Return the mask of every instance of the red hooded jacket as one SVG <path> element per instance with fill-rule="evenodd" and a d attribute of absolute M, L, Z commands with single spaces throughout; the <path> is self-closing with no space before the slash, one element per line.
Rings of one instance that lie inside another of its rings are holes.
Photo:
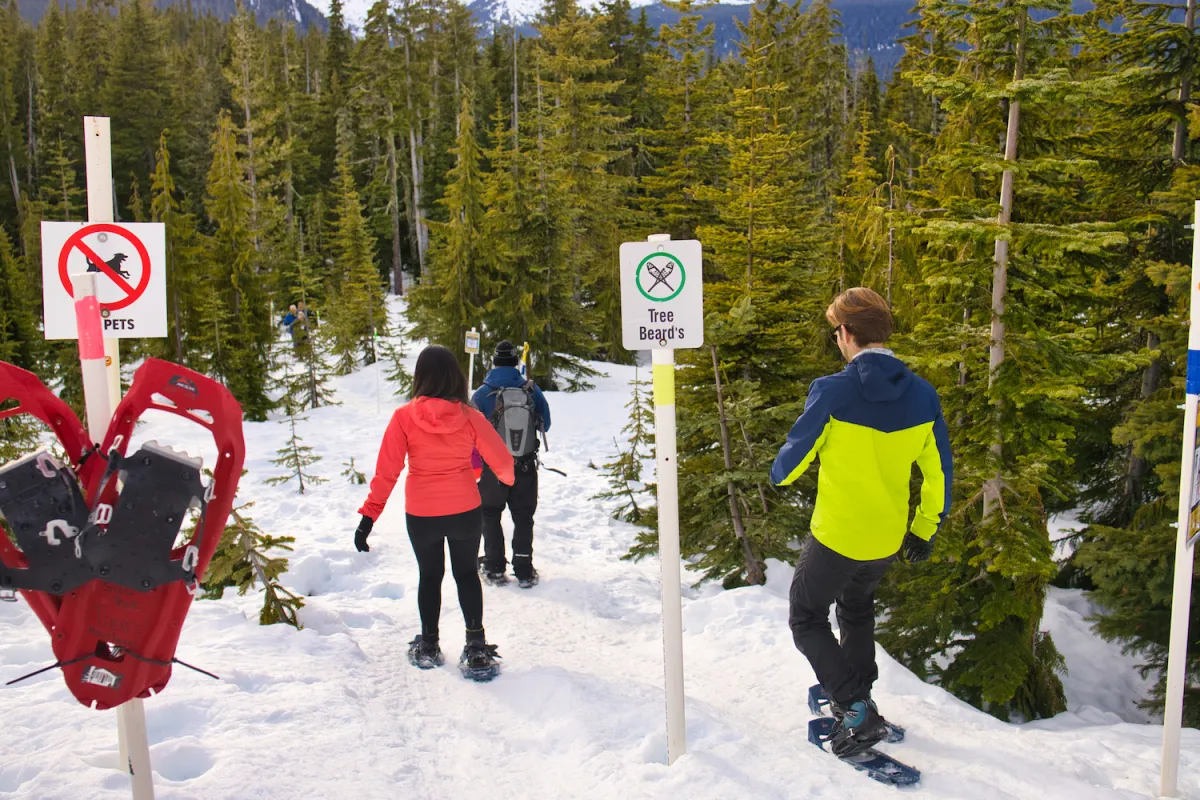
<path fill-rule="evenodd" d="M 425 517 L 452 515 L 472 510 L 480 506 L 481 500 L 471 465 L 472 449 L 477 450 L 502 483 L 510 485 L 514 482 L 514 461 L 499 434 L 480 412 L 463 403 L 428 397 L 419 397 L 395 410 L 384 435 L 368 498 L 358 512 L 375 520 L 381 513 L 408 458 L 408 473 L 405 486 L 406 511 L 411 515 Z"/>

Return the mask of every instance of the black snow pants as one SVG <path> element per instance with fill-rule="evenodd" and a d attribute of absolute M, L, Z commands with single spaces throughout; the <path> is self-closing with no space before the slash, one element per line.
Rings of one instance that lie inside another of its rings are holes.
<path fill-rule="evenodd" d="M 484 566 L 489 572 L 504 572 L 506 565 L 506 551 L 501 519 L 504 509 L 508 508 L 513 519 L 512 554 L 513 573 L 519 579 L 532 577 L 533 569 L 532 565 L 534 516 L 538 501 L 538 475 L 536 459 L 531 456 L 515 461 L 515 483 L 511 488 L 500 482 L 492 471 L 485 465 L 479 484 L 482 503 L 483 524 Z"/>
<path fill-rule="evenodd" d="M 436 641 L 439 637 L 439 623 L 447 543 L 449 546 L 452 572 L 457 585 L 458 595 L 466 629 L 470 632 L 482 631 L 483 597 L 476 561 L 480 541 L 481 511 L 477 508 L 458 514 L 430 517 L 407 515 L 407 528 L 419 568 L 418 602 L 424 639 Z"/>
<path fill-rule="evenodd" d="M 844 707 L 856 701 L 868 699 L 878 673 L 875 657 L 875 639 L 874 592 L 895 557 L 868 561 L 857 561 L 841 555 L 810 536 L 805 543 L 796 566 L 790 590 L 790 609 L 789 622 L 797 648 L 807 657 L 817 678 L 829 697 Z M 829 620 L 829 608 L 835 602 L 841 642 L 834 638 Z"/>

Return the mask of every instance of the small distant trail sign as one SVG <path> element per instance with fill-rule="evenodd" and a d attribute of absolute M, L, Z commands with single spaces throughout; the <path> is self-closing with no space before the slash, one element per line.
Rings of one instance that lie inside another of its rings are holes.
<path fill-rule="evenodd" d="M 77 339 L 71 274 L 98 273 L 98 298 L 103 320 L 103 337 L 108 338 L 160 338 L 167 337 L 165 231 L 162 223 L 76 223 L 43 221 L 41 226 L 45 339 Z"/>

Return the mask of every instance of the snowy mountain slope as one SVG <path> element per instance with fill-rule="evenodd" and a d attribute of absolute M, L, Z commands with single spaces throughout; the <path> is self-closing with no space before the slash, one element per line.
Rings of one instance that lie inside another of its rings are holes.
<path fill-rule="evenodd" d="M 544 473 L 535 547 L 542 583 L 530 591 L 485 586 L 485 625 L 504 658 L 504 673 L 490 685 L 465 682 L 451 665 L 425 673 L 408 666 L 404 650 L 418 628 L 416 566 L 404 532 L 403 498 L 399 489 L 377 525 L 370 554 L 355 553 L 351 536 L 366 487 L 350 486 L 338 475 L 344 459 L 371 466 L 392 402 L 376 400 L 377 373 L 371 368 L 339 381 L 343 406 L 311 412 L 301 432 L 325 459 L 314 470 L 330 480 L 302 497 L 289 488 L 262 485 L 278 471 L 268 463 L 288 433 L 277 423 L 247 424 L 248 462 L 240 498 L 257 503 L 249 512 L 265 530 L 298 537 L 286 585 L 310 595 L 301 614 L 305 630 L 257 626 L 257 597 L 196 602 L 185 627 L 178 656 L 222 676 L 220 683 L 180 668 L 163 694 L 146 702 L 159 800 L 389 800 L 413 797 L 561 798 L 895 798 L 895 790 L 875 784 L 807 744 L 805 690 L 814 680 L 785 623 L 789 567 L 773 561 L 766 586 L 733 590 L 683 587 L 689 754 L 666 767 L 658 564 L 620 561 L 636 531 L 609 519 L 607 505 L 589 500 L 605 483 L 587 464 L 604 461 L 623 422 L 630 368 L 603 366 L 609 375 L 587 394 L 549 394 L 555 421 L 545 462 L 569 474 Z M 1086 633 L 1078 593 L 1054 592 L 1048 601 L 1047 620 L 1072 669 L 1068 691 L 1072 712 L 1022 727 L 1000 722 L 919 681 L 881 651 L 877 698 L 885 714 L 908 728 L 907 742 L 885 748 L 923 770 L 923 783 L 909 797 L 950 798 L 1139 798 L 1156 794 L 1161 727 L 1118 720 L 1141 687 L 1119 679 L 1131 662 Z M 56 671 L 0 691 L 6 741 L 0 752 L 0 799 L 57 800 L 128 798 L 127 779 L 118 772 L 114 713 L 86 710 L 71 698 Z M 53 662 L 46 634 L 22 602 L 0 608 L 0 682 Z M 153 438 L 196 452 L 199 429 L 159 416 L 138 432 L 138 441 Z M 1181 786 L 1184 797 L 1200 798 L 1200 731 L 1184 734 Z M 453 581 L 448 575 L 443 586 L 442 644 L 452 661 L 462 641 Z"/>

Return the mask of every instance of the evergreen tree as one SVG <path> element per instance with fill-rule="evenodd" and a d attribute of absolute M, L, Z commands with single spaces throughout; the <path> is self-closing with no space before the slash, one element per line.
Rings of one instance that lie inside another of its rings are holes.
<path fill-rule="evenodd" d="M 728 585 L 763 582 L 765 558 L 788 558 L 796 532 L 804 530 L 811 508 L 809 498 L 793 489 L 777 492 L 765 485 L 765 473 L 778 446 L 779 436 L 802 411 L 803 398 L 796 389 L 829 370 L 821 320 L 829 292 L 827 231 L 801 183 L 801 169 L 795 158 L 800 136 L 785 125 L 791 114 L 786 83 L 770 82 L 774 24 L 766 13 L 754 8 L 740 48 L 745 68 L 732 102 L 733 129 L 708 137 L 728 155 L 727 180 L 718 187 L 703 187 L 697 195 L 714 206 L 718 221 L 697 231 L 710 254 L 705 292 L 707 349 L 685 353 L 679 373 L 680 440 L 681 545 L 685 555 L 695 555 L 707 578 L 721 579 Z"/>
<path fill-rule="evenodd" d="M 231 511 L 231 519 L 201 581 L 205 599 L 221 599 L 226 587 L 237 587 L 239 595 L 244 595 L 259 584 L 263 587 L 264 601 L 259 620 L 261 626 L 283 622 L 300 630 L 297 612 L 304 604 L 302 598 L 285 588 L 279 581 L 279 576 L 288 570 L 288 558 L 268 555 L 269 550 L 292 551 L 293 537 L 277 537 L 264 533 L 245 512 L 254 503 L 246 503 Z"/>
<path fill-rule="evenodd" d="M 195 297 L 206 244 L 205 237 L 199 233 L 194 216 L 182 210 L 176 195 L 175 181 L 171 168 L 171 154 L 167 145 L 167 131 L 160 138 L 155 167 L 151 180 L 151 220 L 163 223 L 166 231 L 168 336 L 159 353 L 172 356 L 177 363 L 199 367 L 199 354 L 195 352 L 187 332 L 198 328 Z"/>
<path fill-rule="evenodd" d="M 631 398 L 625 406 L 629 411 L 629 420 L 621 430 L 628 438 L 624 447 L 614 438 L 617 457 L 604 465 L 610 489 L 597 495 L 592 499 L 617 499 L 622 501 L 613 512 L 613 518 L 650 528 L 654 532 L 652 548 L 657 549 L 657 508 L 646 497 L 655 497 L 656 484 L 644 484 L 642 474 L 645 461 L 655 457 L 654 418 L 650 382 L 640 378 L 635 369 L 635 376 L 630 382 Z M 645 554 L 636 545 L 631 552 L 637 557 Z M 639 536 L 639 545 L 645 544 Z"/>
<path fill-rule="evenodd" d="M 151 174 L 154 167 L 156 150 L 162 130 L 170 126 L 169 93 L 166 86 L 166 66 L 155 12 L 142 0 L 131 0 L 122 5 L 116 24 L 115 41 L 106 68 L 107 73 L 102 92 L 102 99 L 105 115 L 111 118 L 113 177 L 117 185 L 127 185 L 132 176 Z"/>
<path fill-rule="evenodd" d="M 270 460 L 272 464 L 287 470 L 287 474 L 265 480 L 266 485 L 280 485 L 289 483 L 294 479 L 297 484 L 298 493 L 304 495 L 307 481 L 309 487 L 327 482 L 325 478 L 308 473 L 304 470 L 321 460 L 321 456 L 314 454 L 312 447 L 302 444 L 303 440 L 299 435 L 296 428 L 297 421 L 306 421 L 306 417 L 297 417 L 297 399 L 288 395 L 283 400 L 286 410 L 286 421 L 289 426 L 290 434 L 288 441 L 280 449 L 276 451 L 278 458 Z"/>
<path fill-rule="evenodd" d="M 210 351 L 221 368 L 216 370 L 239 400 L 248 419 L 263 420 L 272 404 L 266 392 L 269 369 L 269 345 L 272 338 L 272 327 L 265 288 L 257 273 L 257 258 L 250 221 L 251 196 L 247 185 L 245 164 L 239 157 L 232 120 L 228 112 L 222 112 L 213 135 L 213 161 L 209 171 L 207 209 L 214 230 L 208 268 L 212 282 L 202 290 L 202 325 L 213 328 L 211 335 L 221 338 Z"/>
<path fill-rule="evenodd" d="M 484 189 L 481 167 L 482 156 L 476 137 L 470 96 L 464 94 L 458 120 L 459 135 L 453 153 L 457 161 L 450 173 L 445 195 L 439 202 L 447 210 L 447 222 L 431 222 L 430 279 L 412 292 L 410 304 L 413 318 L 417 322 L 413 334 L 458 351 L 457 344 L 465 332 L 483 320 L 486 302 L 497 295 L 496 281 L 490 273 L 483 237 Z M 465 355 L 458 357 L 465 364 Z"/>
<path fill-rule="evenodd" d="M 333 209 L 331 251 L 334 261 L 337 291 L 327 315 L 329 339 L 338 374 L 349 374 L 360 362 L 369 364 L 377 361 L 376 336 L 386 330 L 386 313 L 378 273 L 374 265 L 373 242 L 368 229 L 349 163 L 350 143 L 348 129 L 343 129 L 338 166 L 337 192 Z"/>
<path fill-rule="evenodd" d="M 0 225 L 0 308 L 3 315 L 0 319 L 0 347 L 4 347 L 4 354 L 0 358 L 27 370 L 33 370 L 41 354 L 37 344 L 41 337 L 37 328 L 37 314 L 39 306 L 33 299 L 25 277 L 26 273 L 13 251 L 11 240 Z"/>
<path fill-rule="evenodd" d="M 955 452 L 955 510 L 942 527 L 931 563 L 896 570 L 886 596 L 888 615 L 880 641 L 920 676 L 937 676 L 946 689 L 1002 718 L 1050 716 L 1066 707 L 1058 674 L 1063 663 L 1049 635 L 1040 629 L 1046 586 L 1054 571 L 1044 509 L 1069 489 L 1068 444 L 1086 410 L 1087 387 L 1112 379 L 1131 363 L 1097 354 L 1089 321 L 1096 312 L 1096 273 L 1125 238 L 1101 225 L 1076 222 L 1073 182 L 1088 166 L 1074 151 L 1061 113 L 1066 99 L 1095 91 L 1085 82 L 1067 80 L 1062 69 L 1070 52 L 1064 29 L 1067 2 L 1019 5 L 930 3 L 923 10 L 946 49 L 909 73 L 915 84 L 936 95 L 944 118 L 925 175 L 937 216 L 918 226 L 923 301 L 915 311 L 914 358 L 922 374 L 939 386 Z M 1021 144 L 1020 183 L 1015 182 L 1018 140 Z"/>

